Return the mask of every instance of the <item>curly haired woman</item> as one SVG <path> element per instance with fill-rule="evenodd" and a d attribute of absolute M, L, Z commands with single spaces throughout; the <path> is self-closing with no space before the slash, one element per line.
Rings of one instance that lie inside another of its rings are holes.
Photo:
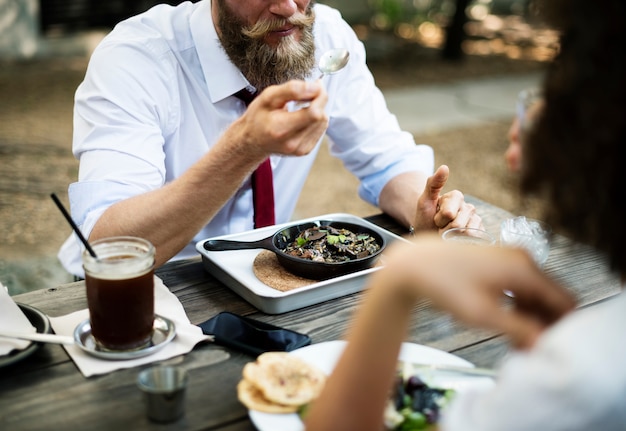
<path fill-rule="evenodd" d="M 467 325 L 499 331 L 509 337 L 515 349 L 501 366 L 501 373 L 493 388 L 477 394 L 458 394 L 443 415 L 438 428 L 445 431 L 586 430 L 626 430 L 626 296 L 624 292 L 591 309 L 574 310 L 574 302 L 564 289 L 545 276 L 521 250 L 487 247 L 483 249 L 446 243 L 431 235 L 418 235 L 412 243 L 393 246 L 384 269 L 373 274 L 366 298 L 349 333 L 347 347 L 319 399 L 313 405 L 307 419 L 307 430 L 380 430 L 386 400 L 393 383 L 398 352 L 417 301 L 423 297 Z M 560 52 L 550 66 L 542 88 L 545 104 L 521 150 L 521 191 L 546 197 L 545 220 L 563 233 L 606 254 L 611 266 L 626 282 L 626 208 L 624 196 L 624 177 L 626 134 L 626 70 L 621 57 L 626 48 L 626 4 L 621 0 L 550 0 L 543 3 L 545 16 L 561 31 Z M 504 289 L 515 292 L 515 307 L 503 309 L 500 299 Z"/>

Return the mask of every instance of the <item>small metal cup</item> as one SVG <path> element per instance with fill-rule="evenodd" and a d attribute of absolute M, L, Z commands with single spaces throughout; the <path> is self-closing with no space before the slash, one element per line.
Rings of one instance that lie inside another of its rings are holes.
<path fill-rule="evenodd" d="M 175 421 L 184 415 L 185 405 L 185 395 L 187 383 L 187 372 L 183 368 L 172 366 L 154 366 L 140 372 L 137 379 L 138 386 L 144 394 L 144 398 L 146 405 L 146 409 L 148 418 L 156 422 L 166 423 Z"/>

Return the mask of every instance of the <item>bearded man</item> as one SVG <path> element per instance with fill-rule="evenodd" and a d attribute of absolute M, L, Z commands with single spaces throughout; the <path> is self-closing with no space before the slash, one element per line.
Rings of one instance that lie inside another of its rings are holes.
<path fill-rule="evenodd" d="M 360 180 L 359 195 L 411 229 L 444 230 L 453 227 L 480 227 L 481 219 L 458 191 L 440 194 L 450 172 L 444 165 L 433 174 L 434 159 L 431 147 L 415 144 L 411 134 L 401 131 L 366 65 L 365 48 L 337 10 L 305 0 L 204 0 L 172 6 L 160 5 L 118 24 L 96 48 L 75 98 L 73 151 L 80 163 L 78 181 L 68 187 L 72 216 L 88 240 L 121 235 L 144 237 L 155 245 L 157 266 L 171 259 L 196 256 L 195 243 L 207 238 L 290 221 L 297 199 L 325 135 L 329 137 L 330 150 Z M 316 65 L 324 51 L 337 48 L 347 49 L 351 57 L 346 68 L 329 79 L 317 80 Z M 81 242 L 72 234 L 61 248 L 59 258 L 69 272 L 82 277 Z M 292 109 L 292 101 L 309 101 L 305 109 Z M 250 104 L 249 94 L 257 96 Z"/>

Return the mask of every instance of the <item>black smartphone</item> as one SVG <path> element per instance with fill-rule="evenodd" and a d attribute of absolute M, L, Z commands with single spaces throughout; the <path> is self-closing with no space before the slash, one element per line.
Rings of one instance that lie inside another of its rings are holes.
<path fill-rule="evenodd" d="M 244 352 L 255 357 L 267 351 L 291 351 L 310 344 L 311 340 L 308 335 L 229 312 L 223 312 L 198 325 L 206 335 L 214 335 L 214 343 Z"/>

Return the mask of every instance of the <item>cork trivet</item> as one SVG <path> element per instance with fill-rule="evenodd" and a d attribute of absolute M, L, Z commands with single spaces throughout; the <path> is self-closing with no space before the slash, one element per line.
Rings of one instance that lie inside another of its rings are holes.
<path fill-rule="evenodd" d="M 253 265 L 253 269 L 254 273 L 259 280 L 270 287 L 283 292 L 319 282 L 319 280 L 314 280 L 305 278 L 295 275 L 288 271 L 279 263 L 278 259 L 274 253 L 267 250 L 262 250 L 255 258 Z M 375 262 L 374 267 L 382 266 L 384 255 L 381 255 L 379 259 Z"/>
<path fill-rule="evenodd" d="M 284 292 L 318 282 L 317 280 L 313 280 L 297 276 L 289 272 L 279 263 L 275 253 L 267 250 L 262 250 L 255 258 L 253 265 L 253 269 L 254 273 L 259 280 L 270 287 Z"/>

